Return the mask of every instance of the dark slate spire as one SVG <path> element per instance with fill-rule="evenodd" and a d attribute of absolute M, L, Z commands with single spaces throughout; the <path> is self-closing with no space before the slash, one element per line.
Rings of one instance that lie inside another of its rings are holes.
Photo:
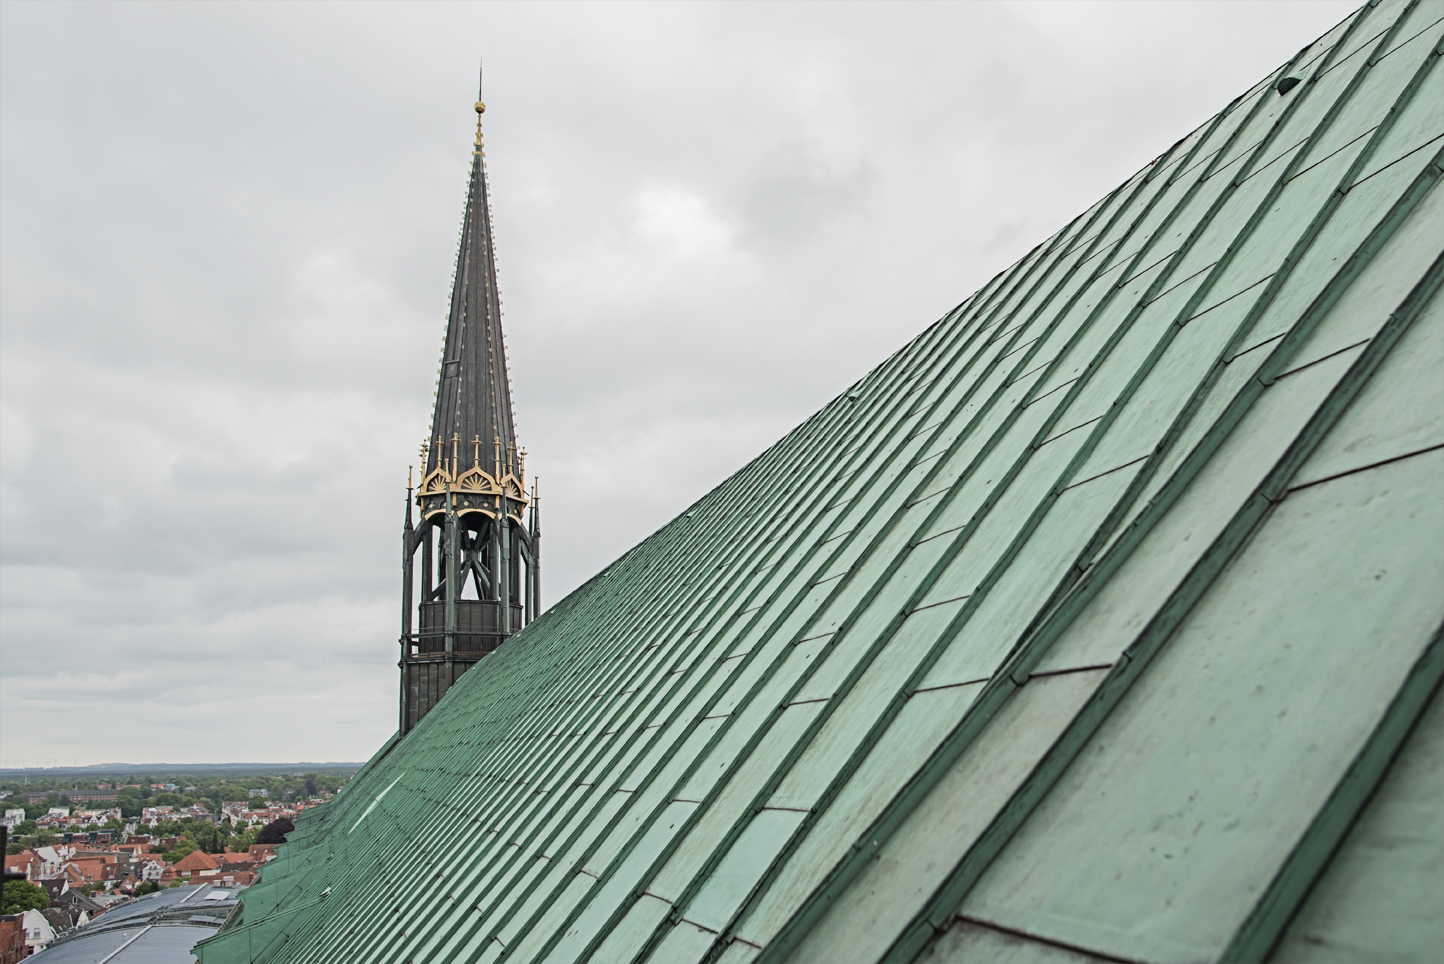
<path fill-rule="evenodd" d="M 429 443 L 423 454 L 424 474 L 413 495 L 421 519 L 414 525 L 409 500 L 403 533 L 400 731 L 405 734 L 423 718 L 467 669 L 489 654 L 534 617 L 540 602 L 538 516 L 534 499 L 527 498 L 523 457 L 516 443 L 507 373 L 480 123 L 485 104 L 476 101 L 478 119 L 468 192 Z"/>
<path fill-rule="evenodd" d="M 476 466 L 489 475 L 522 475 L 514 429 L 501 320 L 501 311 L 482 141 L 481 116 L 486 107 L 479 99 L 474 106 L 478 116 L 469 186 L 438 383 L 429 450 L 423 475 L 444 466 L 453 477 Z"/>

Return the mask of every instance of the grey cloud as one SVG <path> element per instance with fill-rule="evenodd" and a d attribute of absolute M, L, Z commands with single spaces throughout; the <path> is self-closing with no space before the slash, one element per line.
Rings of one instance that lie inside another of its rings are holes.
<path fill-rule="evenodd" d="M 778 146 L 761 157 L 742 192 L 738 207 L 748 240 L 759 242 L 765 247 L 801 245 L 837 219 L 861 214 L 880 178 L 880 172 L 863 158 L 850 168 L 838 169 L 827 162 L 813 144 L 803 141 L 791 141 Z"/>

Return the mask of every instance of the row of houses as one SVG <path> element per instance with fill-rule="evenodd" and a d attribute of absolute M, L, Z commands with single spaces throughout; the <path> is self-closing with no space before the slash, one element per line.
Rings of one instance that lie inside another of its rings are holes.
<path fill-rule="evenodd" d="M 122 820 L 121 810 L 117 808 L 99 809 L 73 809 L 66 807 L 55 807 L 36 819 L 37 828 L 53 831 L 62 831 L 66 829 L 76 829 L 93 824 L 103 825 L 113 820 L 118 822 Z"/>
<path fill-rule="evenodd" d="M 263 809 L 258 809 L 248 802 L 226 802 L 221 805 L 221 815 L 223 819 L 230 819 L 235 826 L 266 824 L 283 817 L 292 820 L 301 812 L 312 807 L 320 805 L 324 801 L 319 799 L 309 799 L 287 803 L 271 803 Z"/>
<path fill-rule="evenodd" d="M 119 808 L 97 809 L 73 809 L 69 807 L 54 807 L 36 820 L 37 828 L 51 832 L 74 831 L 93 824 L 100 826 L 112 821 L 123 822 L 122 812 Z M 268 823 L 280 817 L 294 818 L 301 811 L 322 802 L 318 800 L 305 800 L 287 804 L 273 803 L 262 809 L 257 809 L 247 802 L 229 802 L 222 805 L 222 819 L 229 819 L 237 826 Z M 160 823 L 190 818 L 195 822 L 214 823 L 218 818 L 202 805 L 182 807 L 164 805 L 143 808 L 139 820 L 131 825 L 132 829 L 140 824 L 153 828 Z M 24 811 L 20 809 L 9 809 L 1 822 L 12 829 L 24 820 Z"/>
<path fill-rule="evenodd" d="M 177 808 L 173 806 L 160 806 L 143 808 L 139 822 L 152 829 L 159 823 L 190 818 L 197 822 L 212 823 L 216 821 L 215 815 L 201 805 L 192 805 L 187 807 Z"/>
<path fill-rule="evenodd" d="M 221 819 L 230 819 L 235 826 L 259 824 L 263 825 L 281 817 L 293 818 L 301 811 L 320 804 L 321 800 L 306 800 L 289 803 L 273 803 L 260 810 L 248 802 L 227 802 L 222 805 Z M 102 809 L 73 809 L 66 807 L 55 807 L 36 820 L 37 827 L 55 832 L 84 827 L 93 824 L 102 825 L 113 820 L 119 822 L 123 820 L 120 808 Z M 218 817 L 202 805 L 196 804 L 184 807 L 166 805 L 143 808 L 137 824 L 153 828 L 161 823 L 187 819 L 204 823 L 215 823 Z M 7 819 L 10 813 L 19 813 L 23 820 L 23 811 L 7 811 Z"/>
<path fill-rule="evenodd" d="M 153 840 L 147 836 L 132 836 L 125 843 L 111 846 L 78 844 L 29 848 L 18 854 L 5 857 L 5 871 L 51 889 L 97 886 L 107 892 L 128 894 L 145 882 L 165 884 L 203 878 L 217 878 L 211 883 L 235 885 L 249 884 L 259 866 L 275 856 L 275 844 L 257 844 L 245 851 L 210 854 L 197 850 L 171 865 L 162 854 L 149 852 L 152 846 L 175 847 L 179 838 Z"/>
<path fill-rule="evenodd" d="M 221 818 L 231 819 L 237 825 L 246 824 L 267 823 L 281 816 L 292 818 L 301 811 L 324 802 L 321 797 L 293 802 L 272 803 L 258 810 L 250 801 L 235 801 L 222 804 Z M 103 825 L 109 821 L 123 821 L 121 808 L 88 809 L 63 807 L 51 807 L 47 813 L 36 819 L 37 827 L 54 832 L 80 828 L 92 824 Z M 138 822 L 152 828 L 162 822 L 190 818 L 198 822 L 215 822 L 217 817 L 203 806 L 196 804 L 187 807 L 163 806 L 145 807 Z M 25 820 L 25 811 L 20 808 L 8 808 L 0 822 L 12 830 Z"/>
<path fill-rule="evenodd" d="M 15 855 L 5 856 L 5 870 L 7 874 L 23 875 L 26 879 L 51 889 L 62 886 L 78 888 L 88 884 L 100 885 L 105 890 L 119 889 L 128 892 L 146 881 L 159 882 L 167 878 L 170 867 L 162 855 L 148 853 L 151 844 L 148 839 L 143 842 L 130 842 L 120 845 L 90 844 L 85 842 L 28 848 Z"/>

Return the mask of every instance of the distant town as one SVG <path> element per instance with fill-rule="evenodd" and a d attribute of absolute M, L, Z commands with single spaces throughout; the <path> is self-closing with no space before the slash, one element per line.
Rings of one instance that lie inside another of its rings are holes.
<path fill-rule="evenodd" d="M 203 883 L 219 887 L 246 887 L 294 828 L 294 819 L 306 809 L 324 804 L 343 788 L 355 769 L 260 773 L 161 773 L 100 778 L 92 782 L 73 778 L 0 780 L 0 798 L 6 842 L 3 928 L 22 932 L 26 955 L 38 952 L 69 931 L 134 898 L 163 889 Z M 19 935 L 5 933 L 0 943 L 18 942 Z"/>

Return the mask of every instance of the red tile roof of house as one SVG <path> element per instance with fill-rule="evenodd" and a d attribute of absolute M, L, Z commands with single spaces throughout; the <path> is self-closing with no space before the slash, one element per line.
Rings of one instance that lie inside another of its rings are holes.
<path fill-rule="evenodd" d="M 108 860 L 103 857 L 96 856 L 77 859 L 73 859 L 66 864 L 67 874 L 73 871 L 80 875 L 87 882 L 99 881 L 116 878 L 118 866 L 113 858 Z"/>
<path fill-rule="evenodd" d="M 4 869 L 6 873 L 27 873 L 33 861 L 40 862 L 40 857 L 30 850 L 25 850 L 18 854 L 5 856 Z"/>
<path fill-rule="evenodd" d="M 197 849 L 175 863 L 174 870 L 178 873 L 194 872 L 206 870 L 214 871 L 220 868 L 221 862 L 217 855 L 209 854 Z"/>

